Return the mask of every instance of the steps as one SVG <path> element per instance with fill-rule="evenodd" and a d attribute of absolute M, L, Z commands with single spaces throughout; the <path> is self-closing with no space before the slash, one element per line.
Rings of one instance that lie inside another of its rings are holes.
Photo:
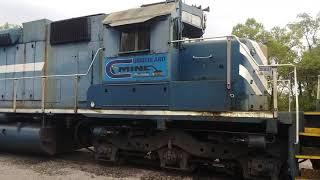
<path fill-rule="evenodd" d="M 300 142 L 301 146 L 299 154 L 298 153 L 295 157 L 298 159 L 299 159 L 320 160 L 320 128 L 310 128 L 308 127 L 304 129 L 304 132 L 299 133 L 300 138 Z"/>
<path fill-rule="evenodd" d="M 301 169 L 300 172 L 300 177 L 297 177 L 296 180 L 309 179 L 316 179 L 320 180 L 320 112 L 306 112 L 305 114 L 304 112 L 305 122 L 305 126 L 304 131 L 299 133 L 300 143 L 300 152 L 297 153 L 295 157 L 299 160 L 310 160 L 312 164 L 313 169 Z"/>
<path fill-rule="evenodd" d="M 296 159 L 305 160 L 310 160 L 312 164 L 313 169 L 301 169 L 300 172 L 300 177 L 295 178 L 298 179 L 320 179 L 320 112 L 307 112 L 303 114 L 305 118 L 304 131 L 299 133 L 300 143 L 300 150 L 296 156 L 295 155 Z"/>
<path fill-rule="evenodd" d="M 316 137 L 320 137 L 320 128 L 310 128 L 308 127 L 304 129 L 304 132 L 302 132 L 298 135 L 303 136 Z"/>

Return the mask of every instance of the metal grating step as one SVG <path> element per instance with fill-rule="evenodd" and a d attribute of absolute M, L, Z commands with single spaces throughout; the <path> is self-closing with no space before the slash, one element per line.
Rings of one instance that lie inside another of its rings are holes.
<path fill-rule="evenodd" d="M 316 133 L 310 133 L 303 132 L 299 133 L 300 136 L 304 136 L 313 137 L 320 137 L 320 134 Z"/>
<path fill-rule="evenodd" d="M 320 116 L 320 112 L 304 112 L 304 115 L 307 116 Z"/>
<path fill-rule="evenodd" d="M 307 127 L 304 129 L 304 133 L 320 134 L 320 128 Z"/>
<path fill-rule="evenodd" d="M 299 134 L 300 136 L 315 137 L 320 137 L 320 128 L 306 127 L 304 130 L 304 132 L 300 132 Z"/>

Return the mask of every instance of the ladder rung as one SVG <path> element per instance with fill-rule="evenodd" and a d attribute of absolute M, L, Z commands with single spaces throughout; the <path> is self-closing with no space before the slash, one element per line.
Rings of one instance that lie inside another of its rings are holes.
<path fill-rule="evenodd" d="M 296 155 L 296 157 L 295 155 L 296 159 L 307 159 L 320 160 L 320 155 Z"/>
<path fill-rule="evenodd" d="M 319 116 L 320 116 L 320 112 L 304 112 L 304 115 Z"/>
<path fill-rule="evenodd" d="M 320 134 L 320 128 L 318 128 L 306 127 L 305 129 L 304 127 L 304 132 L 309 133 L 316 133 Z"/>
<path fill-rule="evenodd" d="M 320 137 L 320 133 L 309 133 L 303 132 L 298 134 L 301 136 L 305 136 L 312 137 Z"/>
<path fill-rule="evenodd" d="M 304 127 L 304 132 L 307 133 L 309 133 L 320 134 L 320 128 L 316 128 L 306 127 L 305 129 Z"/>

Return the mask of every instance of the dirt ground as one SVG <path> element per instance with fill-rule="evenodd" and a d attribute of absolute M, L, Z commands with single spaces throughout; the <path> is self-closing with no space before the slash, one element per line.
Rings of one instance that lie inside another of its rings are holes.
<path fill-rule="evenodd" d="M 6 153 L 0 152 L 0 180 L 44 180 L 42 179 L 51 180 L 168 180 L 226 180 L 239 179 L 225 176 L 216 172 L 202 171 L 191 174 L 185 174 L 163 171 L 158 168 L 138 165 L 130 164 L 119 166 L 108 164 L 97 164 L 93 159 L 92 155 L 87 151 L 82 150 L 73 153 L 61 155 L 54 157 L 26 155 Z M 301 168 L 312 168 L 311 163 L 307 161 L 301 164 Z"/>
<path fill-rule="evenodd" d="M 90 153 L 85 151 L 81 151 L 70 154 L 66 154 L 55 157 L 48 157 L 29 155 L 20 155 L 0 152 L 0 179 L 3 180 L 64 180 L 114 180 L 154 180 L 152 179 L 161 180 L 189 180 L 193 179 L 198 180 L 202 179 L 225 180 L 230 180 L 230 177 L 223 177 L 223 175 L 217 175 L 214 173 L 207 173 L 199 172 L 192 174 L 183 174 L 183 175 L 176 173 L 163 171 L 156 168 L 134 165 L 117 166 L 108 164 L 97 164 Z"/>

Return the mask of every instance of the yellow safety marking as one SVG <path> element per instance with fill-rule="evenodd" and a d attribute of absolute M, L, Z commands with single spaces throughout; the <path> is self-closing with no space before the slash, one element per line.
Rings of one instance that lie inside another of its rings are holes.
<path fill-rule="evenodd" d="M 320 112 L 304 112 L 304 115 L 313 115 L 320 116 Z"/>
<path fill-rule="evenodd" d="M 313 137 L 320 137 L 320 133 L 304 133 L 303 132 L 299 133 L 300 136 L 304 136 Z"/>
<path fill-rule="evenodd" d="M 320 160 L 320 156 L 310 155 L 296 155 L 296 157 L 295 155 L 296 159 L 307 159 Z"/>
<path fill-rule="evenodd" d="M 320 134 L 320 128 L 310 128 L 308 127 L 304 129 L 305 134 L 306 133 L 319 134 Z"/>

